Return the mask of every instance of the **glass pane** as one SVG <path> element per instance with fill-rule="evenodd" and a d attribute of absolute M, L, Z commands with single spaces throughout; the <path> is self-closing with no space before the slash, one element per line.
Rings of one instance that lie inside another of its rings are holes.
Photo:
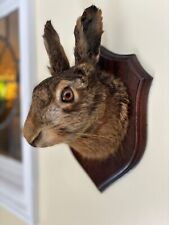
<path fill-rule="evenodd" d="M 19 63 L 18 65 L 19 59 L 19 36 L 18 29 L 19 31 L 18 16 L 18 11 L 15 11 L 8 16 L 0 20 L 0 153 L 18 160 L 21 160 L 21 140 L 20 117 L 20 108 L 19 87 Z"/>
<path fill-rule="evenodd" d="M 5 24 L 3 19 L 1 19 L 0 22 L 0 34 L 1 36 L 5 36 Z M 1 48 L 0 47 L 0 49 L 1 49 Z"/>

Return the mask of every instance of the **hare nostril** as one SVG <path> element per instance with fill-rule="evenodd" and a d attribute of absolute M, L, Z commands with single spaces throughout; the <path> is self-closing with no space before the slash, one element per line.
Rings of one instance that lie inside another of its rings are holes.
<path fill-rule="evenodd" d="M 36 147 L 37 147 L 37 144 L 39 140 L 40 140 L 42 135 L 41 136 L 41 131 L 33 140 L 30 144 L 31 146 Z"/>

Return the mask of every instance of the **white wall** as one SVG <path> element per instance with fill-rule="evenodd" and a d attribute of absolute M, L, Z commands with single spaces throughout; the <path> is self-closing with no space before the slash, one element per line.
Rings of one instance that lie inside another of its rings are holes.
<path fill-rule="evenodd" d="M 74 61 L 73 54 L 74 39 L 73 35 L 73 31 L 76 19 L 82 12 L 84 8 L 89 6 L 94 3 L 103 10 L 104 26 L 104 33 L 102 42 L 106 47 L 115 52 L 123 54 L 130 53 L 136 53 L 143 66 L 154 78 L 149 98 L 148 123 L 148 140 L 146 152 L 142 160 L 138 166 L 125 176 L 111 186 L 102 194 L 99 193 L 88 177 L 72 156 L 67 147 L 63 145 L 39 151 L 39 169 L 40 173 L 39 196 L 39 205 L 40 209 L 39 216 L 40 221 L 38 225 L 150 225 L 169 225 L 169 165 L 168 161 L 169 155 L 169 145 L 168 141 L 169 127 L 169 106 L 168 102 L 169 94 L 169 31 L 168 27 L 169 21 L 169 0 L 163 0 L 159 1 L 155 0 L 114 0 L 110 1 L 100 0 L 95 1 L 87 0 L 73 0 L 69 1 L 43 0 L 45 1 L 36 0 L 36 40 L 37 48 L 38 76 L 39 81 L 45 78 L 48 74 L 46 67 L 48 60 L 43 45 L 42 37 L 43 27 L 47 19 L 51 19 L 59 33 L 71 63 Z M 0 215 L 2 225 L 10 225 L 12 220 L 12 225 L 22 224 L 1 210 Z"/>
<path fill-rule="evenodd" d="M 28 225 L 19 218 L 17 217 L 13 214 L 7 210 L 1 207 L 0 208 L 0 224 L 3 225 Z"/>
<path fill-rule="evenodd" d="M 106 225 L 169 225 L 169 165 L 168 161 L 169 155 L 169 145 L 168 141 L 169 127 L 169 106 L 168 102 L 169 92 L 169 31 L 168 27 L 169 21 L 169 2 L 166 0 L 156 1 L 158 0 L 131 0 L 95 1 L 85 0 L 57 1 L 53 0 L 43 1 L 38 0 L 36 9 L 37 13 L 37 26 L 38 62 L 38 72 L 39 80 L 42 80 L 47 74 L 47 57 L 45 53 L 41 36 L 44 24 L 47 19 L 52 19 L 52 21 L 58 31 L 71 63 L 73 63 L 73 48 L 74 44 L 73 31 L 76 19 L 82 12 L 84 8 L 94 3 L 103 10 L 104 26 L 103 45 L 115 52 L 123 54 L 130 53 L 136 53 L 143 66 L 149 73 L 153 75 L 154 79 L 149 98 L 148 123 L 148 140 L 146 152 L 140 164 L 129 173 L 114 184 L 106 191 L 102 194 L 99 193 L 89 178 L 71 155 L 67 147 L 63 145 L 40 151 L 39 155 L 40 159 L 40 196 L 39 200 L 40 210 L 40 225 Z"/>

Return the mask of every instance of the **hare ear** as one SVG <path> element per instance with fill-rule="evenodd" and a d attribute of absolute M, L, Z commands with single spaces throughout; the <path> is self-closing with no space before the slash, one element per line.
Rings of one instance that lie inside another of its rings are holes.
<path fill-rule="evenodd" d="M 54 76 L 63 71 L 69 69 L 69 63 L 63 48 L 60 42 L 59 36 L 53 27 L 51 23 L 51 21 L 47 21 L 44 30 L 44 35 L 43 35 L 45 47 L 49 57 L 50 62 L 50 66 L 49 69 L 52 75 Z"/>
<path fill-rule="evenodd" d="M 95 6 L 93 4 L 92 6 L 88 8 L 83 12 L 82 16 L 78 18 L 74 31 L 75 39 L 75 48 L 74 52 L 75 58 L 75 63 L 76 65 L 83 62 L 88 62 L 92 64 L 96 64 L 98 62 L 99 58 L 101 36 L 103 32 L 102 27 L 102 11 Z"/>

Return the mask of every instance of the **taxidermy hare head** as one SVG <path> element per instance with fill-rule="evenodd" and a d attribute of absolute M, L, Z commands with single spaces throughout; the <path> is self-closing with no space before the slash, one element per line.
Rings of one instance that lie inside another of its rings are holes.
<path fill-rule="evenodd" d="M 52 76 L 41 82 L 33 91 L 32 102 L 29 113 L 24 126 L 24 136 L 31 145 L 35 147 L 45 147 L 54 145 L 62 142 L 66 143 L 82 156 L 89 159 L 104 159 L 118 150 L 123 139 L 127 131 L 128 123 L 128 105 L 129 101 L 125 86 L 120 80 L 112 75 L 100 70 L 97 65 L 99 59 L 101 36 L 103 32 L 102 27 L 102 18 L 101 11 L 93 5 L 85 10 L 81 17 L 77 21 L 74 31 L 75 39 L 75 48 L 74 52 L 75 58 L 75 66 L 70 67 L 69 63 L 57 33 L 54 29 L 50 21 L 47 21 L 44 30 L 44 41 L 50 62 L 50 72 Z"/>

